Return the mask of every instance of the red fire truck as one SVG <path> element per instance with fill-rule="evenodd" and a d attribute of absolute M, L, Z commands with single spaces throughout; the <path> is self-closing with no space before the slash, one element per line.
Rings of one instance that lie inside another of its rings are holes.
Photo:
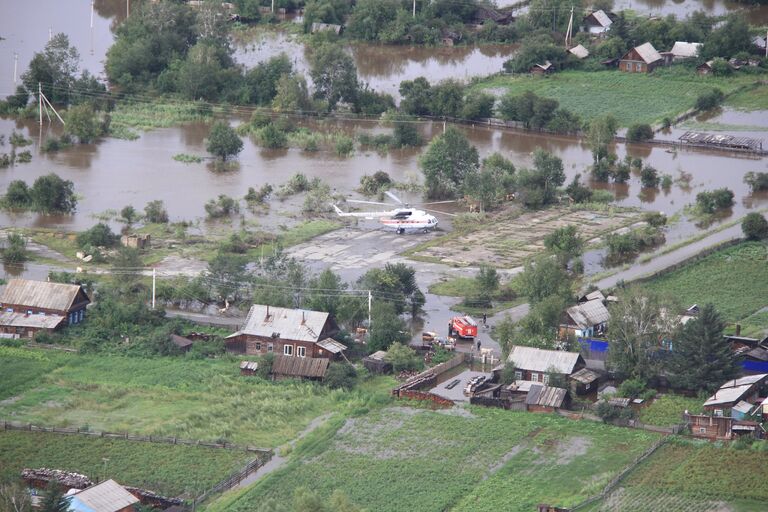
<path fill-rule="evenodd" d="M 468 315 L 466 316 L 457 316 L 452 318 L 449 324 L 449 336 L 467 339 L 474 339 L 478 333 L 478 323 Z"/>

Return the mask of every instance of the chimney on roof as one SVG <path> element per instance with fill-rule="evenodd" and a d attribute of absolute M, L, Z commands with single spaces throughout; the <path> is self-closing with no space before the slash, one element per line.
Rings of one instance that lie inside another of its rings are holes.
<path fill-rule="evenodd" d="M 267 305 L 266 308 L 266 312 L 265 321 L 268 321 L 270 316 L 269 309 L 269 305 Z"/>
<path fill-rule="evenodd" d="M 304 325 L 306 320 L 305 317 L 305 313 L 302 309 L 302 318 L 301 325 Z"/>

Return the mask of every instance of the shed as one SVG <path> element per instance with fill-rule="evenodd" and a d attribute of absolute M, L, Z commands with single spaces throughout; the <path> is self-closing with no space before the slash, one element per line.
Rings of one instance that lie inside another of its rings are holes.
<path fill-rule="evenodd" d="M 589 56 L 589 52 L 587 48 L 580 44 L 568 50 L 568 52 L 572 55 L 581 60 L 586 58 Z"/>
<path fill-rule="evenodd" d="M 178 347 L 180 351 L 184 352 L 188 352 L 191 348 L 194 342 L 188 338 L 175 334 L 171 334 L 170 339 L 173 344 Z"/>
<path fill-rule="evenodd" d="M 250 376 L 256 375 L 258 368 L 258 362 L 254 361 L 241 361 L 239 366 L 241 375 Z"/>
<path fill-rule="evenodd" d="M 741 400 L 732 408 L 731 415 L 734 418 L 740 420 L 747 418 L 754 407 L 751 403 Z"/>
<path fill-rule="evenodd" d="M 133 511 L 133 506 L 139 502 L 139 499 L 129 492 L 116 482 L 110 479 L 81 491 L 78 492 L 72 496 L 69 507 L 69 512 L 126 512 Z"/>
<path fill-rule="evenodd" d="M 570 388 L 572 393 L 578 395 L 582 395 L 590 393 L 597 390 L 597 386 L 599 385 L 600 375 L 596 372 L 587 368 L 584 368 L 569 376 L 570 381 Z"/>
<path fill-rule="evenodd" d="M 149 234 L 130 234 L 126 235 L 121 235 L 121 244 L 126 247 L 127 247 L 141 250 L 150 247 L 151 237 Z"/>
<path fill-rule="evenodd" d="M 766 37 L 759 36 L 755 36 L 752 40 L 752 44 L 754 48 L 761 52 L 765 53 L 767 44 L 766 41 L 767 41 Z"/>
<path fill-rule="evenodd" d="M 527 394 L 525 403 L 528 411 L 533 412 L 554 412 L 556 409 L 567 408 L 569 404 L 569 395 L 567 390 L 562 388 L 552 387 L 539 384 L 531 385 L 530 391 Z"/>
<path fill-rule="evenodd" d="M 507 25 L 514 20 L 511 10 L 498 10 L 486 5 L 478 4 L 474 17 L 475 24 L 481 25 L 491 21 L 499 25 Z"/>
<path fill-rule="evenodd" d="M 541 64 L 537 63 L 532 66 L 529 70 L 530 73 L 540 75 L 549 74 L 553 72 L 554 68 L 551 62 L 548 60 Z"/>
<path fill-rule="evenodd" d="M 598 10 L 592 12 L 586 16 L 583 20 L 584 27 L 590 34 L 603 36 L 609 31 L 613 22 L 609 16 L 602 10 Z"/>
<path fill-rule="evenodd" d="M 704 63 L 700 64 L 696 69 L 698 74 L 703 75 L 711 74 L 713 70 L 712 68 L 713 60 L 709 60 Z"/>
<path fill-rule="evenodd" d="M 325 377 L 330 361 L 325 358 L 306 358 L 276 355 L 274 360 L 271 372 L 274 380 L 280 380 L 288 378 L 300 378 L 314 380 L 321 380 Z"/>
<path fill-rule="evenodd" d="M 599 290 L 596 290 L 582 296 L 578 299 L 578 303 L 584 303 L 589 301 L 596 300 L 605 301 L 606 299 L 605 295 Z"/>
<path fill-rule="evenodd" d="M 663 63 L 663 58 L 649 41 L 633 48 L 622 57 L 620 61 L 619 69 L 626 72 L 641 73 L 651 72 L 655 68 Z"/>
<path fill-rule="evenodd" d="M 392 364 L 386 359 L 387 355 L 387 351 L 377 351 L 362 359 L 364 367 L 374 374 L 382 374 L 391 373 L 393 370 Z"/>

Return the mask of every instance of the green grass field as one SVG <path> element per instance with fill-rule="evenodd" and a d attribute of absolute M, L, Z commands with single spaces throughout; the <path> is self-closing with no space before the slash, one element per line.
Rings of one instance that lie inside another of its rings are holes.
<path fill-rule="evenodd" d="M 761 86 L 737 93 L 727 99 L 725 103 L 728 106 L 741 110 L 749 111 L 754 110 L 764 110 L 768 109 L 768 85 L 763 85 Z"/>
<path fill-rule="evenodd" d="M 340 488 L 358 505 L 377 511 L 443 511 L 531 511 L 541 502 L 570 507 L 597 492 L 619 471 L 659 438 L 652 433 L 566 419 L 554 415 L 526 413 L 475 407 L 442 411 L 397 407 L 377 410 L 361 417 L 331 422 L 326 429 L 317 431 L 297 447 L 290 463 L 247 490 L 226 495 L 210 506 L 209 511 L 251 511 L 266 499 L 290 496 L 294 488 L 304 486 L 326 497 Z"/>
<path fill-rule="evenodd" d="M 104 458 L 108 459 L 106 469 L 109 476 L 122 484 L 145 488 L 170 496 L 177 496 L 183 494 L 198 495 L 229 475 L 241 469 L 250 460 L 254 458 L 254 454 L 239 451 L 180 445 L 169 445 L 113 439 L 96 438 L 84 436 L 11 431 L 0 431 L 0 484 L 17 480 L 23 468 L 53 468 L 85 474 L 95 481 L 103 478 L 105 474 Z"/>
<path fill-rule="evenodd" d="M 686 307 L 693 304 L 713 303 L 727 322 L 737 322 L 748 317 L 768 304 L 768 244 L 757 242 L 746 242 L 719 250 L 699 260 L 671 272 L 647 281 L 644 286 L 673 298 Z"/>
<path fill-rule="evenodd" d="M 756 82 L 760 77 L 753 75 L 739 74 L 729 77 L 697 76 L 694 71 L 682 68 L 659 69 L 650 74 L 623 73 L 617 70 L 595 72 L 577 71 L 565 71 L 546 77 L 537 77 L 529 75 L 497 76 L 477 82 L 473 87 L 477 89 L 490 90 L 502 94 L 508 91 L 518 95 L 531 90 L 538 95 L 558 100 L 561 106 L 578 114 L 584 121 L 609 112 L 615 116 L 621 126 L 628 126 L 634 123 L 658 123 L 666 117 L 672 118 L 692 108 L 699 94 L 718 88 L 727 94 L 744 85 Z M 751 95 L 746 95 L 739 103 L 746 108 L 760 103 Z"/>
<path fill-rule="evenodd" d="M 627 512 L 656 510 L 672 512 L 703 511 L 741 511 L 745 512 L 762 511 L 768 509 L 768 490 L 764 484 L 768 474 L 768 452 L 749 449 L 738 450 L 690 440 L 674 440 L 662 447 L 640 465 L 603 501 L 587 510 L 606 512 Z"/>
<path fill-rule="evenodd" d="M 197 440 L 221 440 L 270 448 L 278 446 L 294 438 L 316 417 L 328 412 L 347 412 L 389 400 L 388 390 L 394 384 L 391 378 L 373 378 L 351 392 L 334 391 L 315 384 L 290 381 L 274 383 L 239 375 L 238 360 L 226 358 L 215 360 L 189 360 L 181 358 L 159 358 L 149 359 L 108 356 L 86 356 L 0 347 L 3 376 L 8 372 L 15 378 L 0 380 L 0 419 L 8 419 L 48 426 L 88 427 L 93 430 L 180 437 Z M 18 364 L 24 372 L 14 371 Z"/>

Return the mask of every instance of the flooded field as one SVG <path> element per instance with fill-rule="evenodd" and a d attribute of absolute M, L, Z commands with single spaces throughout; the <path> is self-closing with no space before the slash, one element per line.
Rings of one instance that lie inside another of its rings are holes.
<path fill-rule="evenodd" d="M 722 15 L 741 10 L 748 11 L 747 21 L 754 25 L 761 25 L 768 22 L 768 5 L 751 5 L 747 2 L 740 2 L 732 0 L 681 0 L 677 1 L 663 0 L 617 0 L 614 4 L 614 12 L 630 9 L 642 14 L 667 16 L 666 15 L 673 14 L 679 18 L 683 18 L 696 11 L 702 11 L 708 15 Z"/>

